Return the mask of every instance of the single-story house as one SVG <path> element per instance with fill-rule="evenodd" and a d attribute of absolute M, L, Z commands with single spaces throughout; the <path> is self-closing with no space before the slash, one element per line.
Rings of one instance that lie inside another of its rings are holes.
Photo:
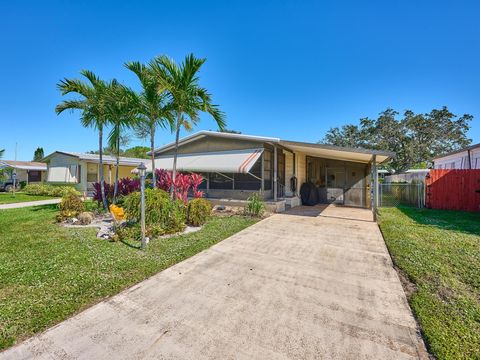
<path fill-rule="evenodd" d="M 16 175 L 16 180 L 18 183 L 25 182 L 26 184 L 33 183 L 40 183 L 46 180 L 47 165 L 46 163 L 29 161 L 0 160 L 0 170 L 5 169 L 9 170 L 9 177 L 11 177 L 14 171 Z"/>
<path fill-rule="evenodd" d="M 441 156 L 439 156 L 433 159 L 434 165 L 434 169 L 480 169 L 480 143 L 479 143 L 460 150 L 454 151 Z"/>
<path fill-rule="evenodd" d="M 47 178 L 46 182 L 54 184 L 71 184 L 75 185 L 76 189 L 86 196 L 91 196 L 94 190 L 93 185 L 95 182 L 99 182 L 100 174 L 99 155 L 95 154 L 56 151 L 44 158 L 48 168 Z M 140 159 L 136 158 L 120 157 L 119 166 L 119 178 L 132 177 L 132 172 L 140 163 L 149 161 L 146 159 Z M 115 180 L 116 160 L 115 156 L 103 155 L 103 169 L 105 182 L 112 184 Z"/>
<path fill-rule="evenodd" d="M 302 184 L 309 182 L 315 185 L 321 202 L 342 204 L 352 206 L 371 207 L 371 187 L 372 173 L 378 185 L 377 165 L 386 161 L 395 154 L 390 152 L 340 147 L 329 145 L 293 141 L 270 137 L 256 136 L 208 131 L 201 131 L 179 140 L 177 169 L 181 171 L 202 173 L 205 180 L 202 184 L 206 197 L 216 199 L 229 199 L 244 200 L 254 193 L 258 193 L 267 201 L 282 202 L 287 206 L 295 206 L 300 204 L 300 191 Z M 155 168 L 172 169 L 175 144 L 171 143 L 155 149 Z M 146 161 L 146 167 L 150 168 L 150 163 Z"/>

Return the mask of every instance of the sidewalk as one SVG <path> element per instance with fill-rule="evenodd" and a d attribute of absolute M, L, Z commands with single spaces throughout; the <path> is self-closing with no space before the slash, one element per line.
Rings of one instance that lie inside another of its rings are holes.
<path fill-rule="evenodd" d="M 34 206 L 45 205 L 53 204 L 57 204 L 61 202 L 60 198 L 56 199 L 52 199 L 35 201 L 25 202 L 6 204 L 4 204 L 0 205 L 0 210 L 12 209 L 19 208 Z"/>

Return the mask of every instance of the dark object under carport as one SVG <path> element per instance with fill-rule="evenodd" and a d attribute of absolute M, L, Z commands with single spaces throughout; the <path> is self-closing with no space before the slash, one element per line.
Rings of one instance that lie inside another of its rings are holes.
<path fill-rule="evenodd" d="M 300 191 L 301 198 L 302 202 L 303 205 L 312 206 L 318 204 L 319 200 L 319 195 L 316 186 L 311 182 L 307 182 L 303 184 L 302 185 Z"/>

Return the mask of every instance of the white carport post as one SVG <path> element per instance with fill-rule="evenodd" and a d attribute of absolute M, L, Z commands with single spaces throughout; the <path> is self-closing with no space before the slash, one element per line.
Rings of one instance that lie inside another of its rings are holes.
<path fill-rule="evenodd" d="M 273 181 L 274 179 L 273 188 L 274 195 L 273 197 L 274 201 L 277 201 L 277 185 L 278 187 L 277 176 L 278 169 L 277 159 L 278 155 L 277 154 L 277 147 L 278 146 L 274 145 L 274 166 Z"/>
<path fill-rule="evenodd" d="M 376 156 L 375 153 L 372 157 L 372 206 L 373 218 L 375 222 L 377 219 L 378 196 L 378 172 L 376 160 Z"/>

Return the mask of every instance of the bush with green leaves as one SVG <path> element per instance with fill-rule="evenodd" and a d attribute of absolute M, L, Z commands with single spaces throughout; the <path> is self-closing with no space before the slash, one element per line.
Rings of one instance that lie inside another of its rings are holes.
<path fill-rule="evenodd" d="M 204 225 L 206 221 L 211 212 L 212 208 L 211 203 L 207 200 L 203 198 L 196 198 L 189 201 L 187 205 L 187 224 L 194 226 L 199 226 Z"/>
<path fill-rule="evenodd" d="M 58 216 L 57 215 L 57 220 L 62 221 L 65 219 L 74 217 L 81 213 L 85 211 L 85 204 L 78 195 L 71 193 L 65 195 L 59 205 L 60 212 Z"/>
<path fill-rule="evenodd" d="M 145 220 L 147 227 L 155 227 L 155 236 L 183 231 L 185 227 L 185 206 L 181 200 L 171 200 L 169 194 L 163 190 L 155 188 L 155 189 L 145 189 Z M 141 219 L 141 196 L 140 192 L 134 192 L 124 197 L 123 206 L 126 219 L 134 222 L 139 223 Z"/>
<path fill-rule="evenodd" d="M 81 195 L 73 186 L 57 186 L 46 184 L 29 184 L 31 185 L 26 185 L 23 191 L 30 195 L 53 196 L 51 197 L 62 197 L 68 194 Z"/>
<path fill-rule="evenodd" d="M 265 204 L 257 193 L 252 194 L 247 200 L 247 205 L 245 206 L 244 213 L 249 216 L 261 217 L 263 214 L 265 210 Z"/>

